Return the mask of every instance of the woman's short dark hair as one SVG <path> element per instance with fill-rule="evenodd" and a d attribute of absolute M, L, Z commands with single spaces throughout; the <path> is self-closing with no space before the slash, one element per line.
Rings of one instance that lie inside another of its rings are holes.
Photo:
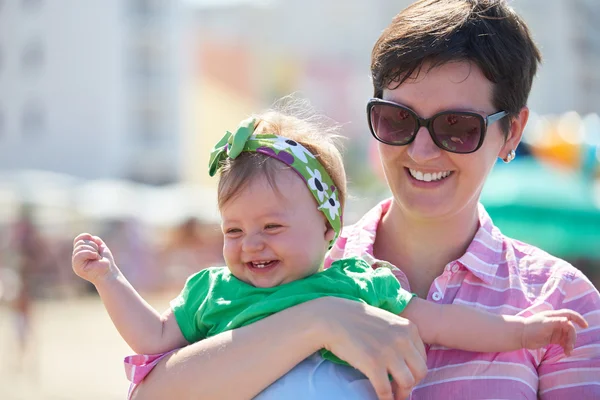
<path fill-rule="evenodd" d="M 375 97 L 381 98 L 384 88 L 399 86 L 416 73 L 426 64 L 430 69 L 453 61 L 468 61 L 480 68 L 486 78 L 494 84 L 492 103 L 497 109 L 506 111 L 515 117 L 526 104 L 541 56 L 525 23 L 504 0 L 419 0 L 395 16 L 391 23 L 381 34 L 372 51 L 371 71 Z M 508 130 L 511 118 L 501 120 L 504 132 Z"/>

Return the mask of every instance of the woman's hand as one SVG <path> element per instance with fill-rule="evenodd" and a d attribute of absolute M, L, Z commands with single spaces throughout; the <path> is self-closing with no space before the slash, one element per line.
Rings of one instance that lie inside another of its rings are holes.
<path fill-rule="evenodd" d="M 408 320 L 381 309 L 370 306 L 354 301 L 332 297 L 314 299 L 315 317 L 319 319 L 322 329 L 323 347 L 332 352 L 366 375 L 372 384 L 380 400 L 404 399 L 408 397 L 413 388 L 427 373 L 425 349 L 416 326 Z M 390 374 L 394 378 L 392 383 L 389 379 Z"/>

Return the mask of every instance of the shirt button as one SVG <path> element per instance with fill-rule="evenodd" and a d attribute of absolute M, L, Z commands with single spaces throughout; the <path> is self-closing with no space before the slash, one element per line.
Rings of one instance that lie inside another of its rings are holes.
<path fill-rule="evenodd" d="M 432 296 L 432 297 L 434 301 L 438 301 L 442 299 L 442 295 L 438 292 L 435 292 Z"/>
<path fill-rule="evenodd" d="M 460 267 L 456 264 L 452 266 L 451 271 L 454 273 L 458 272 L 459 268 Z"/>

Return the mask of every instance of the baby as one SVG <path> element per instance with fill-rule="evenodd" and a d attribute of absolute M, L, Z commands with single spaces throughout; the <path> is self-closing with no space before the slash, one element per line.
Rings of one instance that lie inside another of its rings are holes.
<path fill-rule="evenodd" d="M 574 346 L 576 334 L 574 324 L 588 326 L 582 316 L 571 310 L 548 311 L 526 317 L 493 314 L 462 305 L 441 305 L 421 299 L 403 289 L 388 267 L 374 269 L 361 258 L 339 259 L 327 269 L 323 269 L 324 256 L 340 232 L 346 191 L 346 179 L 341 156 L 333 141 L 333 135 L 312 120 L 287 115 L 275 110 L 243 121 L 233 134 L 228 132 L 212 149 L 209 170 L 211 176 L 219 172 L 218 203 L 222 219 L 224 266 L 205 269 L 189 277 L 183 289 L 163 315 L 159 314 L 132 287 L 120 271 L 109 249 L 99 237 L 84 233 L 75 238 L 72 265 L 76 274 L 94 284 L 114 324 L 124 339 L 135 352 L 145 354 L 163 353 L 223 332 L 249 324 L 289 307 L 323 296 L 335 296 L 366 303 L 405 317 L 416 324 L 424 342 L 470 351 L 485 352 L 511 351 L 523 348 L 536 349 L 554 343 L 560 344 L 568 355 Z M 323 349 L 317 356 L 321 362 L 346 364 L 335 355 Z M 376 398 L 373 388 L 361 398 Z M 261 395 L 267 399 L 268 387 Z"/>

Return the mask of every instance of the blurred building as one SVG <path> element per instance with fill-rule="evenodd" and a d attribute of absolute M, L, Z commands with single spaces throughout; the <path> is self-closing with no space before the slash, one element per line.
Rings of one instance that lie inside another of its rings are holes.
<path fill-rule="evenodd" d="M 151 183 L 172 182 L 179 177 L 181 106 L 180 90 L 182 75 L 182 65 L 180 33 L 181 3 L 177 1 L 145 0 L 13 0 L 0 2 L 0 169 L 46 169 L 87 178 L 129 178 Z"/>
<path fill-rule="evenodd" d="M 510 2 L 516 11 L 520 13 L 528 24 L 532 33 L 542 52 L 543 63 L 534 84 L 530 99 L 530 107 L 539 114 L 558 114 L 567 111 L 574 111 L 582 115 L 600 112 L 600 2 L 596 0 L 521 0 Z"/>
<path fill-rule="evenodd" d="M 72 174 L 85 178 L 129 178 L 148 183 L 161 183 L 182 180 L 215 185 L 206 173 L 208 151 L 226 129 L 231 130 L 250 113 L 265 108 L 280 96 L 296 91 L 311 100 L 317 109 L 343 124 L 344 133 L 354 139 L 346 143 L 348 167 L 360 169 L 370 143 L 364 105 L 372 93 L 369 76 L 370 50 L 381 31 L 410 0 L 335 1 L 307 0 L 86 0 L 0 0 L 0 169 L 39 168 Z M 537 114 L 560 113 L 570 110 L 583 114 L 600 111 L 600 24 L 600 2 L 593 0 L 516 0 L 510 2 L 525 18 L 543 52 L 544 61 L 530 99 L 530 106 Z"/>

